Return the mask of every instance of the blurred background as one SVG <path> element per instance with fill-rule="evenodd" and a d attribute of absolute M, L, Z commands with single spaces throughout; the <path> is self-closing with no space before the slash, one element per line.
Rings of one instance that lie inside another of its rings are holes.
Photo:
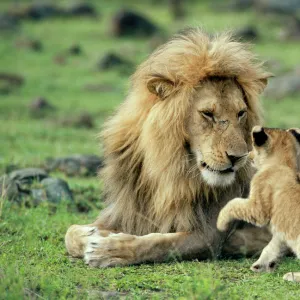
<path fill-rule="evenodd" d="M 299 299 L 299 286 L 292 284 L 283 283 L 281 277 L 286 272 L 300 269 L 292 257 L 279 267 L 279 273 L 257 276 L 249 270 L 250 260 L 211 262 L 187 262 L 179 264 L 145 265 L 135 267 L 91 270 L 85 266 L 82 260 L 69 260 L 64 245 L 64 235 L 70 224 L 88 224 L 95 219 L 103 205 L 102 188 L 96 175 L 97 171 L 102 165 L 102 148 L 97 136 L 104 121 L 124 99 L 128 89 L 130 76 L 138 65 L 157 47 L 178 31 L 187 26 L 201 26 L 211 33 L 231 29 L 236 37 L 253 45 L 253 49 L 274 75 L 262 98 L 265 113 L 266 125 L 287 128 L 300 126 L 300 0 L 84 0 L 80 2 L 68 0 L 56 1 L 0 0 L 0 299 L 119 299 L 128 294 L 135 299 L 169 299 L 187 294 L 187 299 Z M 58 205 L 62 200 L 67 200 L 67 207 Z M 227 295 L 218 297 L 219 292 Z"/>
<path fill-rule="evenodd" d="M 299 70 L 300 62 L 300 0 L 210 0 L 130 0 L 58 1 L 0 0 L 0 137 L 1 141 L 0 156 L 0 173 L 16 166 L 34 166 L 42 164 L 47 157 L 58 157 L 75 154 L 101 154 L 96 136 L 104 120 L 125 97 L 129 82 L 129 78 L 137 66 L 158 46 L 179 30 L 187 26 L 202 26 L 209 32 L 232 29 L 240 39 L 252 43 L 254 50 L 276 76 L 270 83 L 263 100 L 267 125 L 285 127 L 300 126 L 299 114 L 300 110 L 299 92 L 300 88 Z"/>

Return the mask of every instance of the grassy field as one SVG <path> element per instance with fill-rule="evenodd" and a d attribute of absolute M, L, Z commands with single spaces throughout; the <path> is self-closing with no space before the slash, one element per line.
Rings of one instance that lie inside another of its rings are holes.
<path fill-rule="evenodd" d="M 104 120 L 124 98 L 128 85 L 128 75 L 117 70 L 102 72 L 97 69 L 97 62 L 108 51 L 119 53 L 137 65 L 153 50 L 149 39 L 112 38 L 108 31 L 111 17 L 116 10 L 124 6 L 124 1 L 113 0 L 108 3 L 101 1 L 93 1 L 100 14 L 99 19 L 82 18 L 72 19 L 51 19 L 39 22 L 24 21 L 17 32 L 0 34 L 0 72 L 9 72 L 22 75 L 26 81 L 23 86 L 9 94 L 0 94 L 0 176 L 8 165 L 14 164 L 19 167 L 38 166 L 49 156 L 56 157 L 73 154 L 101 154 L 101 143 L 95 138 Z M 0 299 L 13 299 L 30 298 L 37 299 L 126 297 L 136 299 L 146 298 L 229 299 L 300 299 L 299 286 L 281 279 L 284 272 L 300 270 L 300 263 L 291 258 L 286 258 L 274 274 L 253 274 L 249 269 L 254 259 L 245 259 L 230 261 L 172 263 L 157 265 L 146 265 L 109 269 L 88 269 L 81 260 L 69 260 L 64 247 L 64 235 L 69 225 L 75 223 L 82 224 L 92 222 L 99 212 L 93 203 L 88 213 L 80 213 L 73 207 L 63 204 L 58 207 L 43 205 L 33 208 L 20 207 L 0 197 Z M 126 7 L 142 12 L 159 25 L 167 36 L 188 25 L 192 26 L 201 25 L 210 31 L 239 28 L 244 25 L 255 24 L 262 35 L 253 49 L 264 59 L 278 59 L 287 70 L 299 64 L 299 44 L 292 42 L 280 43 L 277 37 L 282 19 L 271 16 L 263 16 L 251 11 L 235 13 L 231 12 L 216 12 L 211 9 L 210 1 L 192 1 L 187 8 L 187 18 L 174 22 L 164 1 L 155 1 L 155 7 L 148 1 L 126 1 Z M 279 101 L 263 99 L 267 126 L 299 127 L 300 100 L 295 96 Z M 101 207 L 101 185 L 96 178 L 66 178 L 61 172 L 55 175 L 66 179 L 78 198 L 87 196 L 98 199 Z M 41 119 L 33 119 L 29 113 L 28 105 L 37 97 L 44 97 L 58 109 Z M 88 129 L 63 126 L 61 120 L 81 113 L 88 112 L 95 116 L 96 128 Z M 26 48 L 16 47 L 16 41 L 26 38 L 40 40 L 44 48 L 39 53 Z M 64 65 L 55 63 L 54 58 L 65 53 L 74 44 L 79 44 L 84 52 L 77 56 L 66 56 Z M 106 87 L 102 92 L 87 90 L 85 86 L 99 84 Z M 5 10 L 12 4 L 7 0 L 0 3 L 0 10 Z"/>

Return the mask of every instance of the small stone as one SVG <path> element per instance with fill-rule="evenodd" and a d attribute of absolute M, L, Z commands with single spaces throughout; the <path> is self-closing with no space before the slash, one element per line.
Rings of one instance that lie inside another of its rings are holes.
<path fill-rule="evenodd" d="M 184 5 L 185 1 L 183 0 L 169 0 L 169 5 L 171 13 L 175 20 L 180 19 L 181 19 L 185 16 L 185 12 Z"/>
<path fill-rule="evenodd" d="M 109 92 L 113 92 L 118 90 L 116 86 L 116 85 L 101 83 L 96 83 L 94 84 L 87 84 L 82 88 L 85 90 L 91 92 L 104 92 L 102 93 Z"/>
<path fill-rule="evenodd" d="M 0 94 L 7 94 L 12 92 L 16 89 L 23 85 L 24 81 L 24 78 L 21 76 L 16 74 L 6 73 L 0 73 Z"/>
<path fill-rule="evenodd" d="M 65 174 L 69 176 L 74 176 L 80 173 L 80 162 L 74 158 L 73 157 L 69 157 L 69 158 L 62 160 L 60 164 L 59 169 L 64 171 Z"/>
<path fill-rule="evenodd" d="M 56 64 L 61 65 L 65 65 L 67 61 L 66 56 L 62 54 L 58 54 L 53 57 L 53 62 Z"/>
<path fill-rule="evenodd" d="M 42 202 L 47 202 L 47 196 L 45 190 L 41 189 L 31 189 L 31 194 L 32 198 L 34 201 L 36 205 Z"/>
<path fill-rule="evenodd" d="M 24 15 L 25 18 L 30 19 L 35 21 L 39 21 L 48 18 L 55 17 L 63 15 L 63 12 L 57 7 L 51 4 L 43 3 L 34 3 L 36 4 L 32 4 L 23 12 L 27 12 Z"/>
<path fill-rule="evenodd" d="M 89 129 L 94 128 L 94 118 L 91 114 L 86 112 L 83 112 L 79 114 L 79 115 L 71 117 L 66 117 L 60 121 L 63 126 L 67 126 L 79 128 L 85 128 Z"/>
<path fill-rule="evenodd" d="M 130 64 L 129 62 L 120 56 L 114 53 L 108 53 L 102 57 L 98 64 L 98 68 L 101 70 L 107 70 L 124 66 L 129 66 Z"/>
<path fill-rule="evenodd" d="M 260 37 L 259 36 L 257 29 L 253 26 L 247 26 L 245 27 L 240 29 L 235 32 L 235 35 L 236 37 L 246 41 L 251 41 L 256 40 Z"/>
<path fill-rule="evenodd" d="M 75 16 L 85 16 L 96 17 L 97 15 L 96 9 L 91 4 L 85 3 L 78 3 L 80 4 L 75 4 L 66 10 L 66 15 Z"/>
<path fill-rule="evenodd" d="M 18 19 L 14 17 L 7 14 L 0 14 L 0 31 L 9 31 L 17 29 L 19 25 Z"/>
<path fill-rule="evenodd" d="M 298 0 L 265 0 L 261 1 L 255 1 L 255 8 L 264 13 L 271 13 L 286 14 L 290 14 L 292 15 L 299 11 L 300 7 L 300 1 Z"/>
<path fill-rule="evenodd" d="M 84 128 L 94 128 L 94 119 L 92 115 L 86 112 L 85 113 L 81 113 L 78 117 L 74 119 L 74 125 L 75 127 Z"/>
<path fill-rule="evenodd" d="M 82 54 L 82 50 L 80 46 L 80 45 L 75 44 L 71 46 L 68 50 L 69 54 L 74 55 L 78 55 Z"/>
<path fill-rule="evenodd" d="M 51 158 L 47 159 L 45 163 L 45 167 L 49 172 L 57 170 L 64 172 L 67 176 L 77 176 L 75 175 L 84 176 L 96 176 L 99 170 L 103 166 L 103 162 L 101 158 L 95 155 L 75 155 L 66 157 L 58 158 Z"/>
<path fill-rule="evenodd" d="M 44 187 L 47 198 L 49 202 L 58 203 L 59 203 L 63 200 L 67 200 L 73 202 L 73 196 L 71 191 L 66 181 L 62 180 L 63 179 L 53 178 L 49 177 L 41 181 L 41 185 Z"/>
<path fill-rule="evenodd" d="M 157 32 L 158 32 L 158 28 L 149 20 L 145 17 L 135 12 L 127 10 L 120 10 L 114 17 L 112 21 L 112 31 L 113 35 L 118 37 L 125 36 L 144 36 L 146 37 L 151 36 Z"/>
<path fill-rule="evenodd" d="M 37 40 L 27 39 L 19 39 L 15 42 L 15 46 L 18 48 L 27 48 L 37 52 L 39 52 L 41 51 L 43 47 L 41 42 Z"/>
<path fill-rule="evenodd" d="M 26 168 L 24 169 L 16 170 L 10 173 L 9 176 L 10 179 L 23 184 L 31 184 L 35 181 L 37 181 L 39 182 L 48 177 L 48 175 L 46 171 L 42 169 L 38 168 Z"/>
<path fill-rule="evenodd" d="M 40 97 L 31 102 L 31 103 L 29 107 L 30 113 L 35 117 L 44 117 L 48 112 L 53 111 L 55 110 L 54 106 L 49 103 L 45 98 L 41 97 Z"/>

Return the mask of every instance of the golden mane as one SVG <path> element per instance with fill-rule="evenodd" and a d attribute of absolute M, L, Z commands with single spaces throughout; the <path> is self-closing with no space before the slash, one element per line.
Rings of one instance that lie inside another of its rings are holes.
<path fill-rule="evenodd" d="M 155 232 L 189 231 L 201 227 L 199 215 L 196 216 L 194 207 L 196 199 L 206 199 L 226 193 L 226 188 L 212 188 L 206 185 L 199 176 L 189 176 L 189 164 L 185 146 L 187 136 L 185 124 L 190 105 L 190 99 L 200 82 L 210 77 L 226 77 L 235 78 L 243 90 L 248 104 L 248 127 L 261 123 L 261 116 L 258 95 L 263 89 L 270 74 L 265 72 L 245 44 L 235 41 L 230 34 L 210 36 L 199 29 L 190 29 L 176 36 L 158 49 L 143 63 L 139 67 L 132 78 L 132 84 L 128 97 L 115 114 L 105 125 L 101 136 L 104 146 L 105 166 L 100 174 L 104 182 L 104 193 L 108 207 L 102 211 L 98 221 L 108 228 L 139 235 Z M 168 82 L 169 90 L 165 91 L 167 96 L 161 100 L 148 84 L 158 79 Z M 250 182 L 246 167 L 240 171 L 235 185 L 244 186 Z"/>

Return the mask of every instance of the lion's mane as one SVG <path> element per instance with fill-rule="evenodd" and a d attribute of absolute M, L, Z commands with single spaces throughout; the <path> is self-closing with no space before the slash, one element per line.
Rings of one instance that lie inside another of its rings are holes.
<path fill-rule="evenodd" d="M 156 50 L 145 62 L 141 64 L 133 76 L 128 97 L 115 114 L 105 125 L 101 136 L 104 146 L 104 167 L 100 175 L 103 180 L 107 207 L 101 212 L 98 221 L 108 228 L 139 235 L 155 232 L 189 231 L 199 227 L 199 216 L 195 212 L 195 202 L 212 198 L 208 195 L 213 194 L 218 197 L 228 191 L 224 189 L 215 189 L 207 186 L 199 176 L 189 176 L 190 165 L 185 145 L 188 137 L 186 132 L 185 123 L 191 102 L 191 97 L 201 81 L 210 77 L 235 78 L 243 89 L 248 106 L 248 128 L 261 122 L 261 112 L 258 95 L 264 87 L 266 79 L 269 75 L 262 68 L 245 44 L 235 41 L 229 33 L 214 36 L 210 36 L 199 29 L 190 29 L 179 34 Z M 162 100 L 156 94 L 149 91 L 149 82 L 156 79 L 167 80 L 171 85 L 166 98 Z M 245 170 L 240 170 L 235 185 L 249 184 L 249 176 Z"/>

